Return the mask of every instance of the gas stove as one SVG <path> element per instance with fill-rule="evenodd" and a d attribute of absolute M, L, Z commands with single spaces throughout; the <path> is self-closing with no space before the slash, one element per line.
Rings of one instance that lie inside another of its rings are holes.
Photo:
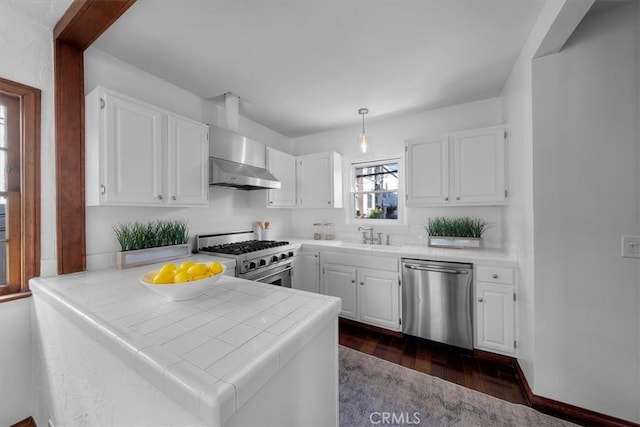
<path fill-rule="evenodd" d="M 244 277 L 254 272 L 269 268 L 273 268 L 277 265 L 290 266 L 292 260 L 297 254 L 296 246 L 286 241 L 255 240 L 253 231 L 242 232 L 196 235 L 196 241 L 199 253 L 232 258 L 236 260 L 236 272 L 238 277 Z"/>

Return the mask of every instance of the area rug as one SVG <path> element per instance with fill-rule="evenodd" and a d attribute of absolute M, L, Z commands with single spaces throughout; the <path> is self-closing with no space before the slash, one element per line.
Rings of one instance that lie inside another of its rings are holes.
<path fill-rule="evenodd" d="M 529 407 L 511 403 L 381 359 L 345 347 L 340 345 L 339 358 L 340 367 L 339 386 L 339 403 L 340 427 L 374 426 L 506 426 L 576 426 L 571 423 L 540 413 Z"/>

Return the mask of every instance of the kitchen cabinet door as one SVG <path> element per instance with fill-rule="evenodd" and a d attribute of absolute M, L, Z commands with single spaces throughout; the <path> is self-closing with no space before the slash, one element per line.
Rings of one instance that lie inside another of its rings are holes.
<path fill-rule="evenodd" d="M 322 293 L 328 295 L 338 297 L 342 299 L 342 309 L 339 316 L 352 319 L 357 320 L 357 295 L 356 272 L 356 268 L 347 266 L 330 264 L 325 264 L 323 268 L 323 286 Z"/>
<path fill-rule="evenodd" d="M 399 294 L 400 290 L 400 282 L 398 273 L 369 269 L 358 269 L 357 275 L 358 285 L 358 318 L 363 322 L 392 330 L 400 330 Z"/>
<path fill-rule="evenodd" d="M 420 206 L 438 204 L 445 204 L 449 202 L 449 145 L 447 136 L 441 138 L 413 140 L 406 143 L 407 183 L 407 193 L 406 198 L 407 206 Z"/>
<path fill-rule="evenodd" d="M 167 162 L 169 190 L 167 203 L 173 205 L 188 206 L 208 204 L 208 159 L 209 155 L 208 126 L 185 118 L 168 115 L 168 157 Z"/>
<path fill-rule="evenodd" d="M 296 207 L 296 158 L 289 154 L 267 146 L 267 156 L 266 160 L 267 164 L 267 169 L 281 182 L 281 189 L 271 189 L 267 191 L 267 207 Z"/>
<path fill-rule="evenodd" d="M 301 250 L 295 258 L 294 257 L 293 265 L 292 288 L 316 293 L 320 293 L 320 280 L 319 257 L 319 252 L 315 251 L 309 251 Z"/>
<path fill-rule="evenodd" d="M 492 283 L 476 282 L 476 346 L 481 349 L 513 356 L 515 349 L 515 327 L 514 318 L 515 314 L 514 291 L 513 286 L 497 285 Z"/>
<path fill-rule="evenodd" d="M 162 148 L 162 110 L 110 92 L 95 91 L 87 98 L 86 115 L 86 154 L 87 168 L 86 187 L 88 204 L 134 205 L 158 205 L 163 203 Z"/>
<path fill-rule="evenodd" d="M 484 204 L 494 202 L 503 202 L 506 196 L 505 191 L 505 141 L 506 135 L 503 127 L 476 130 L 455 134 L 453 138 L 453 184 L 454 200 L 456 204 Z"/>
<path fill-rule="evenodd" d="M 342 208 L 342 158 L 338 153 L 332 152 L 307 155 L 298 157 L 297 162 L 298 207 L 306 208 Z"/>

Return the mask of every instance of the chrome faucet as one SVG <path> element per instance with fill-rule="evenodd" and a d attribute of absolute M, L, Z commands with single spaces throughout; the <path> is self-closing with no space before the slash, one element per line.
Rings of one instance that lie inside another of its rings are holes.
<path fill-rule="evenodd" d="M 359 226 L 357 230 L 362 232 L 362 243 L 365 244 L 373 244 L 374 240 L 373 233 L 373 227 L 367 227 Z M 366 235 L 369 234 L 369 236 Z"/>

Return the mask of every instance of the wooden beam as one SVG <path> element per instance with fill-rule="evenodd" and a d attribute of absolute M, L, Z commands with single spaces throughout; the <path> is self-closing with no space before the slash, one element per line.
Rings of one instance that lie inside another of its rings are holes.
<path fill-rule="evenodd" d="M 84 178 L 85 174 L 84 155 L 84 73 L 83 52 L 133 4 L 136 0 L 75 0 L 54 28 L 54 52 L 56 163 L 57 256 L 59 274 L 71 273 L 86 270 L 86 235 Z"/>

